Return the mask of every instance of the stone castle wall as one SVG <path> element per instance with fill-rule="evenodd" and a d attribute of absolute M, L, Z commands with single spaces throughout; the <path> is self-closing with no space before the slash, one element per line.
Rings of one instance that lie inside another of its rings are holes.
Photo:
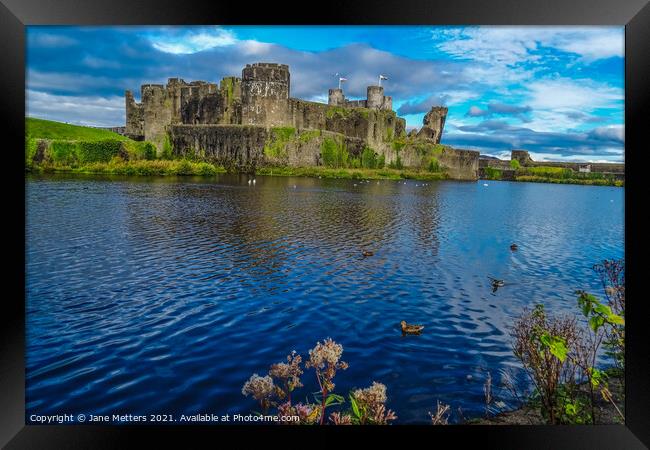
<path fill-rule="evenodd" d="M 396 162 L 399 156 L 394 147 L 395 139 L 406 139 L 406 122 L 392 111 L 392 98 L 385 95 L 382 86 L 368 86 L 366 100 L 347 100 L 341 89 L 330 89 L 328 104 L 307 101 L 290 97 L 290 73 L 287 65 L 268 63 L 247 64 L 242 71 L 242 77 L 225 77 L 219 84 L 197 81 L 188 83 L 178 78 L 169 78 L 167 85 L 153 84 L 143 85 L 141 89 L 141 104 L 136 103 L 130 91 L 126 93 L 127 132 L 155 144 L 160 152 L 169 145 L 177 156 L 192 155 L 239 171 L 249 171 L 262 164 L 320 165 L 320 145 L 328 137 L 345 146 L 351 157 L 359 157 L 365 147 L 370 147 L 378 155 L 383 155 L 387 164 Z M 447 108 L 434 108 L 425 118 L 420 135 L 409 140 L 420 139 L 424 146 L 439 143 L 447 112 Z M 440 154 L 440 164 L 454 170 L 458 177 L 470 179 L 474 165 L 478 166 L 478 152 L 475 162 L 469 161 L 474 157 L 450 152 Z M 305 138 L 283 143 L 282 158 L 274 160 L 264 153 L 265 147 L 273 140 L 276 127 Z M 420 167 L 424 157 L 407 149 L 401 156 L 405 166 Z"/>

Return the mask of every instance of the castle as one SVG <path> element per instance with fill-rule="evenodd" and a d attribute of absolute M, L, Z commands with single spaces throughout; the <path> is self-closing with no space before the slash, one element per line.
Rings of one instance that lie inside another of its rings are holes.
<path fill-rule="evenodd" d="M 383 155 L 387 164 L 399 159 L 405 166 L 424 164 L 423 155 L 410 155 L 417 140 L 420 151 L 426 145 L 434 146 L 440 143 L 447 112 L 446 107 L 434 107 L 425 117 L 422 129 L 407 134 L 405 119 L 398 117 L 392 109 L 392 97 L 384 95 L 383 86 L 368 86 L 366 100 L 347 100 L 342 89 L 329 89 L 327 104 L 290 97 L 290 73 L 288 65 L 271 63 L 254 63 L 243 68 L 241 77 L 225 77 L 217 84 L 204 81 L 187 82 L 178 78 L 169 78 L 167 84 L 146 84 L 141 86 L 141 102 L 137 104 L 131 91 L 126 91 L 126 135 L 137 140 L 146 140 L 155 144 L 161 153 L 167 146 L 176 156 L 191 154 L 240 170 L 249 170 L 260 164 L 321 165 L 320 147 L 325 139 L 332 139 L 347 149 L 352 156 L 359 155 L 368 146 L 378 155 Z M 478 171 L 478 151 L 460 155 L 468 169 L 462 168 L 463 177 L 476 178 Z M 285 150 L 274 152 L 264 151 L 278 139 L 279 128 L 291 129 L 297 138 L 283 143 Z M 438 158 L 444 166 L 455 167 L 459 150 L 444 149 Z M 309 131 L 311 139 L 304 138 Z"/>

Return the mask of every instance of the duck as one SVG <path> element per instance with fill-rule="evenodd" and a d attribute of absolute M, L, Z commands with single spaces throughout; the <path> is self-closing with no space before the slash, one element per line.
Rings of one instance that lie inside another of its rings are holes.
<path fill-rule="evenodd" d="M 401 328 L 403 334 L 420 334 L 424 327 L 425 326 L 421 325 L 407 324 L 404 320 L 400 322 Z"/>
<path fill-rule="evenodd" d="M 504 286 L 505 284 L 504 280 L 497 279 L 492 277 L 487 277 L 491 280 L 492 292 L 496 292 L 497 289 Z"/>
<path fill-rule="evenodd" d="M 518 250 L 518 245 L 516 243 L 512 243 L 510 246 L 510 248 L 513 252 L 514 251 Z"/>
<path fill-rule="evenodd" d="M 369 257 L 374 255 L 374 251 L 364 250 L 362 254 L 364 258 L 365 257 Z"/>

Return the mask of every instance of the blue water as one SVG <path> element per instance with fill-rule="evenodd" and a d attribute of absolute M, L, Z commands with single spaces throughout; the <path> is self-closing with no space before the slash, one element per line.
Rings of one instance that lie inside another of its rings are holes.
<path fill-rule="evenodd" d="M 293 348 L 307 360 L 307 351 L 327 336 L 342 344 L 349 369 L 338 373 L 335 381 L 338 394 L 379 381 L 388 386 L 388 406 L 399 416 L 398 423 L 427 423 L 438 399 L 462 410 L 465 418 L 484 414 L 483 382 L 490 371 L 496 398 L 513 407 L 507 392 L 498 389 L 501 374 L 508 369 L 521 376 L 511 351 L 508 327 L 524 307 L 543 302 L 551 312 L 575 313 L 575 289 L 603 292 L 592 265 L 605 258 L 624 257 L 624 188 L 501 182 L 407 182 L 258 177 L 256 186 L 249 186 L 245 177 L 223 175 L 212 180 L 181 178 L 90 178 L 53 176 L 27 178 L 26 279 L 26 414 L 148 414 L 247 413 L 260 409 L 240 392 L 251 373 L 265 374 L 270 364 L 282 361 Z M 315 376 L 308 370 L 294 396 L 302 400 L 316 390 Z M 401 320 L 426 325 L 422 336 L 402 336 L 398 327 Z M 505 279 L 507 285 L 492 294 L 487 276 Z M 362 258 L 363 249 L 374 250 L 374 257 Z M 520 246 L 515 253 L 508 248 L 513 241 Z"/>

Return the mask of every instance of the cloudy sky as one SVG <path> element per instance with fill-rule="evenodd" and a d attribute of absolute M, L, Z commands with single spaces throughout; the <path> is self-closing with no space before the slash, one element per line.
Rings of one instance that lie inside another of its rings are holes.
<path fill-rule="evenodd" d="M 348 98 L 364 98 L 367 84 L 376 84 L 379 73 L 390 77 L 384 84 L 387 96 L 392 94 L 394 109 L 407 120 L 408 128 L 420 127 L 424 115 L 432 105 L 448 105 L 449 113 L 442 142 L 460 148 L 476 149 L 494 156 L 507 155 L 512 148 L 528 149 L 536 160 L 623 161 L 624 150 L 624 27 L 272 27 L 268 26 L 206 27 L 64 27 L 32 26 L 27 28 L 27 115 L 89 126 L 117 126 L 125 123 L 123 90 L 132 89 L 138 99 L 141 83 L 163 83 L 170 77 L 218 82 L 224 76 L 240 75 L 245 63 L 274 62 L 289 64 L 291 73 L 291 97 L 327 102 L 327 89 L 336 86 L 339 72 L 349 80 L 344 86 Z"/>

